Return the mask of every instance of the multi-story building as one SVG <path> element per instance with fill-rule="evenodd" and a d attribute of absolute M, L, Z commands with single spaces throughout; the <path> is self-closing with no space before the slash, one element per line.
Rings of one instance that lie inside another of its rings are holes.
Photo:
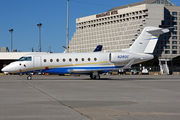
<path fill-rule="evenodd" d="M 180 55 L 180 6 L 176 6 L 168 0 L 147 0 L 135 3 L 117 7 L 113 8 L 108 11 L 104 13 L 78 18 L 76 19 L 77 27 L 76 32 L 72 38 L 69 45 L 69 52 L 92 52 L 97 45 L 103 45 L 103 50 L 109 52 L 121 51 L 123 49 L 129 48 L 136 39 L 140 34 L 144 27 L 149 26 L 161 27 L 164 28 L 169 27 L 173 27 L 169 33 L 160 36 L 156 47 L 154 52 L 158 57 L 163 58 L 171 58 Z"/>

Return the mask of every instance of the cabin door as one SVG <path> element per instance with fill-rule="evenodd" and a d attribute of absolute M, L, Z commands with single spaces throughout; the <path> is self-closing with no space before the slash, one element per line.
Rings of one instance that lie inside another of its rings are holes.
<path fill-rule="evenodd" d="M 33 64 L 34 68 L 34 71 L 37 72 L 39 71 L 40 73 L 42 68 L 41 57 L 39 56 L 34 56 Z"/>
<path fill-rule="evenodd" d="M 111 52 L 109 55 L 109 60 L 111 63 Z"/>

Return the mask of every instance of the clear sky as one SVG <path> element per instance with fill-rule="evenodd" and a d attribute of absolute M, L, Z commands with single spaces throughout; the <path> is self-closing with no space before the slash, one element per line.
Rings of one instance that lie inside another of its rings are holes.
<path fill-rule="evenodd" d="M 13 49 L 17 49 L 18 51 L 25 52 L 30 52 L 33 47 L 34 51 L 38 51 L 39 41 L 39 29 L 37 25 L 38 23 L 42 23 L 41 32 L 41 40 L 42 52 L 46 52 L 50 50 L 56 53 L 65 51 L 62 46 L 66 46 L 67 22 L 67 0 L 0 0 L 0 47 L 7 47 L 11 50 L 11 34 L 9 31 L 10 29 L 14 29 L 13 34 Z M 114 7 L 125 5 L 132 3 L 138 2 L 143 0 L 70 0 L 69 3 L 69 40 L 73 36 L 76 30 L 76 19 L 86 15 L 86 16 L 93 15 L 105 12 Z M 180 0 L 169 0 L 173 3 L 177 5 L 175 6 L 180 6 Z"/>

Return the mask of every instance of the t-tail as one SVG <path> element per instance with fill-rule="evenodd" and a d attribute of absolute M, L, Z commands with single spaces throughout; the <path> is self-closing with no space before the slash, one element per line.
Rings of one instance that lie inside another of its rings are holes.
<path fill-rule="evenodd" d="M 156 27 L 145 27 L 142 32 L 132 45 L 128 50 L 128 51 L 136 53 L 149 53 L 149 54 L 153 53 L 155 47 L 158 40 L 160 34 L 163 34 L 169 32 L 169 29 L 165 29 Z"/>

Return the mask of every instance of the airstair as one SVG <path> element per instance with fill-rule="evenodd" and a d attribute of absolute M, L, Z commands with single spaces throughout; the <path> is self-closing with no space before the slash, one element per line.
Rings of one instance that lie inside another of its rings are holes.
<path fill-rule="evenodd" d="M 169 68 L 167 62 L 168 61 L 172 60 L 170 59 L 159 59 L 160 73 L 163 74 L 169 74 Z"/>

